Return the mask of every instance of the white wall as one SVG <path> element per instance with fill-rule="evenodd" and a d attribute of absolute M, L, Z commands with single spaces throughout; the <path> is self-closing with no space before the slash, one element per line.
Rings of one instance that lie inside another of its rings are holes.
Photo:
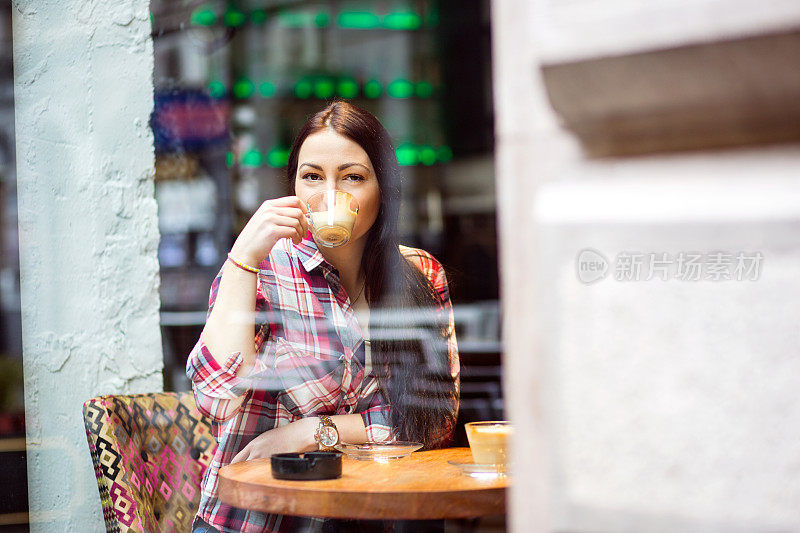
<path fill-rule="evenodd" d="M 798 312 L 800 252 L 800 185 L 795 169 L 800 162 L 799 148 L 709 153 L 675 158 L 655 157 L 629 161 L 621 168 L 602 163 L 576 169 L 582 174 L 591 172 L 594 183 L 579 183 L 569 177 L 541 188 L 535 209 L 529 216 L 538 228 L 540 276 L 536 283 L 543 334 L 539 352 L 546 374 L 543 385 L 552 454 L 550 485 L 555 528 L 572 531 L 796 531 L 800 526 L 800 469 L 796 428 L 800 426 L 795 377 L 800 374 Z M 646 262 L 639 282 L 616 280 L 615 257 L 622 252 L 667 253 L 673 277 L 679 252 L 716 252 L 763 254 L 757 273 L 738 279 L 711 281 L 707 269 L 696 280 L 648 278 Z M 587 247 L 601 252 L 611 263 L 606 277 L 588 285 L 580 281 L 575 268 L 578 252 Z"/>
<path fill-rule="evenodd" d="M 793 379 L 800 371 L 797 359 L 800 283 L 800 204 L 799 187 L 800 149 L 795 146 L 748 148 L 589 160 L 549 106 L 539 68 L 542 63 L 640 51 L 704 40 L 770 33 L 797 21 L 796 4 L 772 2 L 782 17 L 750 16 L 762 2 L 570 2 L 575 17 L 568 16 L 566 2 L 506 0 L 492 3 L 498 209 L 501 225 L 501 276 L 505 326 L 504 382 L 508 413 L 517 428 L 514 444 L 514 483 L 509 504 L 511 531 L 800 531 L 800 448 L 796 435 L 800 414 Z M 576 275 L 576 257 L 583 248 L 595 248 L 612 261 L 618 252 L 759 251 L 764 255 L 760 279 L 754 281 L 618 281 L 612 276 L 587 286 Z M 683 17 L 693 24 L 677 30 Z"/>
<path fill-rule="evenodd" d="M 611 56 L 636 51 L 664 49 L 691 44 L 761 35 L 767 32 L 783 32 L 796 30 L 796 20 L 800 15 L 800 4 L 793 0 L 652 0 L 644 2 L 636 0 L 534 0 L 536 17 L 528 21 L 536 25 L 532 35 L 540 45 L 539 57 L 545 62 L 570 61 L 602 56 Z"/>
<path fill-rule="evenodd" d="M 81 403 L 99 394 L 159 391 L 162 386 L 162 353 L 158 320 L 159 300 L 157 207 L 153 195 L 153 140 L 148 123 L 153 104 L 153 56 L 148 7 L 146 0 L 56 1 L 14 1 L 13 13 L 17 160 L 28 473 L 31 531 L 103 531 L 100 503 L 82 421 Z"/>

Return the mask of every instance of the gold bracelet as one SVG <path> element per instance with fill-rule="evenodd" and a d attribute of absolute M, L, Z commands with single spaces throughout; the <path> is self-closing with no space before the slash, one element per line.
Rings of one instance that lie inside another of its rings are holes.
<path fill-rule="evenodd" d="M 240 262 L 236 260 L 232 257 L 230 253 L 228 253 L 227 258 L 236 266 L 245 271 L 257 274 L 260 273 L 258 269 Z"/>

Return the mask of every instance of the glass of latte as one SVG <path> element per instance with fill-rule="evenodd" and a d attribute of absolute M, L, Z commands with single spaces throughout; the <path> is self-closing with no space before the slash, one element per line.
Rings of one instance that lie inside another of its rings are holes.
<path fill-rule="evenodd" d="M 335 190 L 328 190 L 310 196 L 307 201 L 308 217 L 310 222 L 312 235 L 319 246 L 334 247 L 346 244 L 350 239 L 358 210 L 358 203 L 355 197 L 345 191 Z"/>
<path fill-rule="evenodd" d="M 505 468 L 507 464 L 509 451 L 509 442 L 512 431 L 512 427 L 508 421 L 482 421 L 465 423 L 465 428 L 473 459 L 476 464 L 491 465 L 496 465 L 501 468 Z"/>

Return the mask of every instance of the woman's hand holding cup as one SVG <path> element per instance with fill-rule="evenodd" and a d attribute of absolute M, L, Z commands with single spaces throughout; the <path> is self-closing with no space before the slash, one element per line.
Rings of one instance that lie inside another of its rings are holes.
<path fill-rule="evenodd" d="M 269 253 L 280 238 L 289 238 L 297 245 L 307 234 L 309 229 L 306 214 L 307 208 L 295 195 L 264 201 L 248 222 L 237 238 L 231 250 L 232 257 L 249 265 L 257 266 Z"/>

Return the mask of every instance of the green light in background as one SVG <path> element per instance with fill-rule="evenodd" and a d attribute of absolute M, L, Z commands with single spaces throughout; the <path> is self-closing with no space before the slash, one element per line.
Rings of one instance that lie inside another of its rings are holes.
<path fill-rule="evenodd" d="M 241 26 L 245 22 L 247 17 L 244 13 L 239 10 L 235 8 L 229 8 L 224 15 L 223 18 L 224 23 L 226 26 L 235 27 Z"/>
<path fill-rule="evenodd" d="M 261 25 L 265 23 L 267 18 L 266 10 L 262 9 L 256 9 L 250 13 L 250 18 L 251 22 L 255 25 Z"/>
<path fill-rule="evenodd" d="M 432 84 L 426 81 L 421 81 L 416 84 L 416 95 L 421 98 L 429 98 L 433 93 L 433 88 Z"/>
<path fill-rule="evenodd" d="M 424 145 L 419 148 L 419 159 L 422 164 L 428 166 L 432 165 L 436 162 L 437 156 L 436 150 L 430 146 Z"/>
<path fill-rule="evenodd" d="M 262 165 L 263 160 L 261 152 L 257 149 L 252 149 L 247 151 L 244 155 L 242 159 L 242 166 L 252 168 L 258 167 Z"/>
<path fill-rule="evenodd" d="M 413 12 L 400 12 L 388 14 L 384 17 L 383 26 L 388 29 L 399 30 L 415 30 L 421 27 L 421 20 L 420 16 Z"/>
<path fill-rule="evenodd" d="M 277 168 L 285 167 L 287 165 L 289 156 L 289 149 L 287 148 L 276 146 L 267 154 L 266 162 L 270 167 Z"/>
<path fill-rule="evenodd" d="M 327 77 L 324 77 L 317 80 L 314 85 L 314 93 L 317 98 L 322 99 L 326 99 L 332 97 L 335 93 L 335 84 L 333 80 Z"/>
<path fill-rule="evenodd" d="M 390 83 L 387 88 L 387 94 L 392 97 L 397 98 L 408 98 L 414 95 L 414 84 L 408 80 L 402 79 L 397 79 Z"/>
<path fill-rule="evenodd" d="M 226 154 L 226 167 L 230 168 L 231 167 L 233 166 L 234 161 L 234 157 L 233 152 L 229 151 Z"/>
<path fill-rule="evenodd" d="M 217 17 L 215 13 L 208 9 L 199 8 L 192 12 L 190 17 L 190 21 L 192 25 L 209 26 L 214 25 L 217 21 Z"/>
<path fill-rule="evenodd" d="M 329 14 L 324 12 L 319 12 L 314 18 L 314 24 L 318 27 L 322 28 L 328 26 L 330 22 L 330 18 Z"/>
<path fill-rule="evenodd" d="M 453 155 L 452 151 L 450 147 L 446 145 L 441 145 L 437 150 L 437 157 L 440 162 L 447 162 L 453 159 Z"/>
<path fill-rule="evenodd" d="M 294 89 L 295 94 L 298 98 L 305 99 L 309 98 L 311 96 L 313 88 L 310 80 L 303 78 L 297 82 Z"/>
<path fill-rule="evenodd" d="M 268 81 L 263 81 L 259 86 L 259 91 L 262 97 L 269 98 L 275 95 L 276 91 L 276 88 L 274 84 Z"/>
<path fill-rule="evenodd" d="M 343 28 L 360 29 L 368 29 L 380 27 L 380 20 L 378 16 L 373 13 L 369 12 L 346 11 L 340 13 L 338 17 L 338 25 Z"/>
<path fill-rule="evenodd" d="M 418 156 L 417 151 L 414 145 L 410 143 L 404 143 L 396 148 L 396 155 L 399 164 L 403 166 L 411 166 L 416 164 L 418 160 Z"/>
<path fill-rule="evenodd" d="M 233 93 L 236 98 L 240 99 L 244 99 L 248 98 L 254 94 L 255 88 L 253 82 L 246 78 L 241 78 L 234 83 L 233 88 Z"/>
<path fill-rule="evenodd" d="M 208 85 L 208 89 L 209 93 L 212 98 L 221 98 L 225 96 L 226 92 L 225 85 L 220 81 L 211 81 Z"/>
<path fill-rule="evenodd" d="M 380 83 L 376 80 L 370 80 L 365 83 L 364 88 L 364 93 L 367 98 L 374 99 L 380 97 L 382 91 L 382 87 Z"/>
<path fill-rule="evenodd" d="M 149 14 L 149 16 L 151 27 L 152 27 L 154 23 L 154 17 L 151 11 Z"/>
<path fill-rule="evenodd" d="M 295 28 L 304 27 L 309 25 L 309 14 L 300 11 L 284 10 L 279 13 L 278 18 L 279 24 L 286 27 L 293 27 Z"/>
<path fill-rule="evenodd" d="M 359 92 L 359 87 L 357 83 L 354 79 L 350 78 L 344 78 L 339 81 L 337 91 L 340 97 L 347 99 L 357 97 Z"/>

